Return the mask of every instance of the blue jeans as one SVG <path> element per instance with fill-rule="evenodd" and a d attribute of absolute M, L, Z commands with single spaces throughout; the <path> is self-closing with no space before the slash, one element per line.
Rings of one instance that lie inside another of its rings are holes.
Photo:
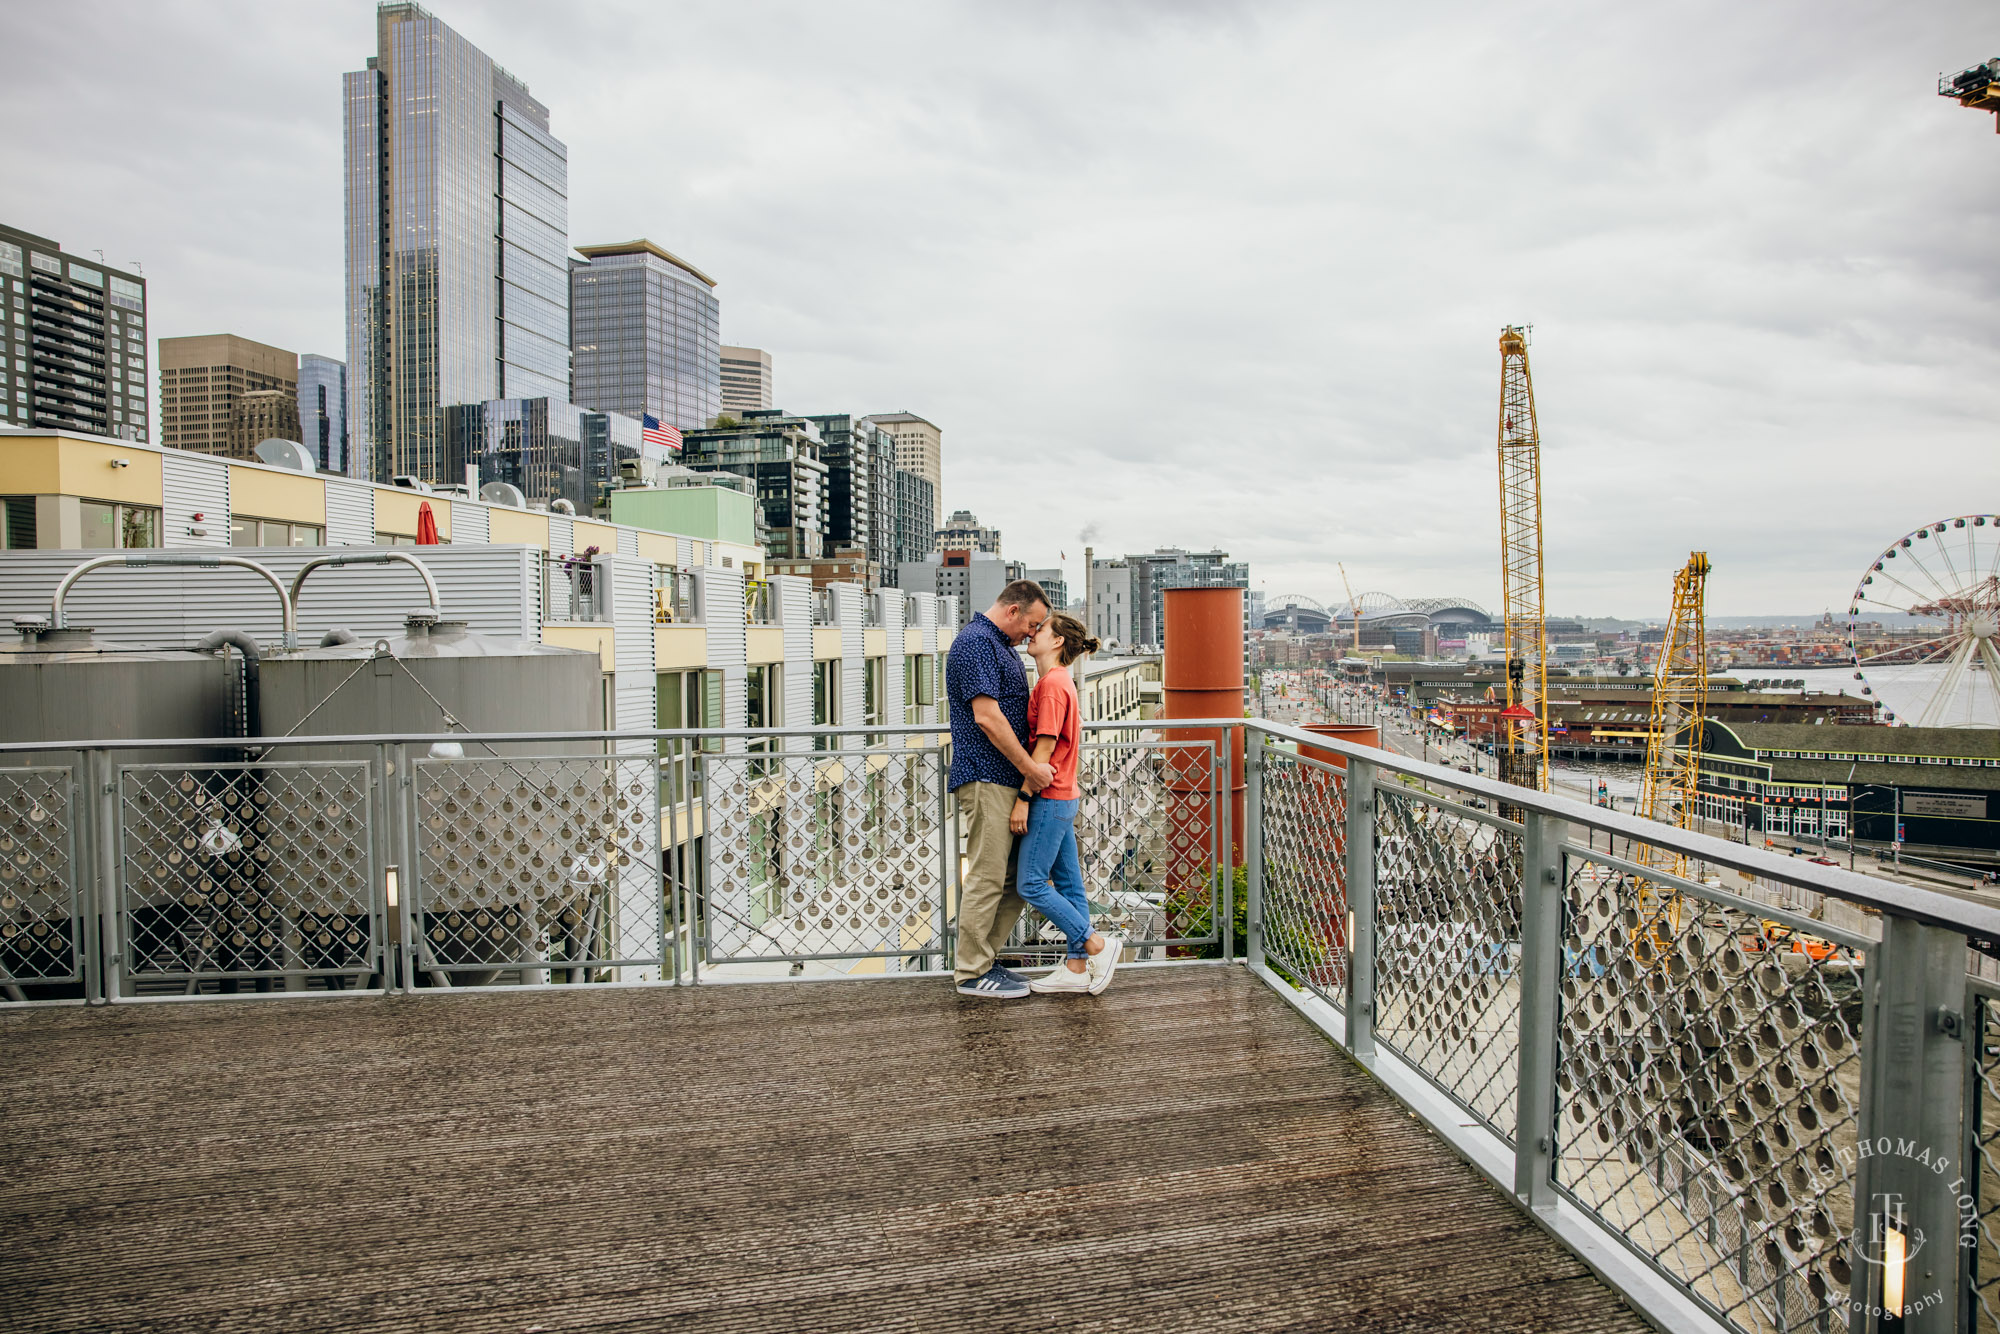
<path fill-rule="evenodd" d="M 1068 958 L 1087 958 L 1086 943 L 1092 933 L 1073 824 L 1080 801 L 1037 799 L 1030 804 L 1026 834 L 1021 839 L 1018 854 L 1017 890 L 1024 900 L 1065 933 Z"/>

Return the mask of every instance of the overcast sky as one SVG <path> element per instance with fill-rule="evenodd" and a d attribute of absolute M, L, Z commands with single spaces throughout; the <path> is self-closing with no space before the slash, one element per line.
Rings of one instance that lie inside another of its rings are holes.
<path fill-rule="evenodd" d="M 1500 326 L 1530 321 L 1542 432 L 1550 612 L 1658 618 L 1691 547 L 1711 553 L 1713 614 L 1843 610 L 1860 570 L 1893 538 L 1942 516 L 2000 509 L 2000 143 L 1992 119 L 1934 96 L 1936 74 L 2000 54 L 2000 10 L 1990 3 L 1330 4 L 1011 0 L 980 5 L 445 2 L 433 10 L 526 82 L 569 147 L 572 243 L 651 237 L 717 278 L 724 339 L 772 351 L 779 407 L 808 412 L 914 410 L 945 430 L 944 504 L 1003 528 L 1005 555 L 1081 571 L 1081 554 L 1218 545 L 1251 564 L 1255 587 L 1338 600 L 1342 560 L 1356 589 L 1499 602 L 1495 421 Z M 228 331 L 295 350 L 343 356 L 340 76 L 374 52 L 372 4 L 4 0 L 10 76 L 0 88 L 0 218 L 78 251 L 145 265 L 155 337 Z"/>

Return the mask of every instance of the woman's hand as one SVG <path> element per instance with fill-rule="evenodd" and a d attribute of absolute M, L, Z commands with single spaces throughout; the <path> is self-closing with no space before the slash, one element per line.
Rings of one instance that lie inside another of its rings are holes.
<path fill-rule="evenodd" d="M 1022 835 L 1026 833 L 1029 813 L 1029 803 L 1017 799 L 1012 810 L 1009 821 L 1010 832 L 1016 835 Z"/>

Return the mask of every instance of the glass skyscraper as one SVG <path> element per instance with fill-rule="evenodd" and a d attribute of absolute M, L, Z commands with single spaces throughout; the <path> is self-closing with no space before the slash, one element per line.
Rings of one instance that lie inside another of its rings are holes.
<path fill-rule="evenodd" d="M 321 470 L 356 476 L 355 461 L 349 452 L 347 428 L 347 381 L 345 364 L 339 360 L 315 354 L 301 354 L 298 359 L 297 398 L 302 439 Z"/>
<path fill-rule="evenodd" d="M 651 417 L 683 431 L 707 427 L 722 410 L 718 304 L 712 278 L 648 240 L 576 248 L 588 259 L 569 263 L 571 342 L 574 352 L 574 402 L 594 410 Z"/>
<path fill-rule="evenodd" d="M 402 474 L 446 482 L 444 406 L 504 399 L 569 398 L 566 147 L 550 135 L 548 112 L 521 83 L 449 27 L 414 4 L 394 3 L 378 9 L 378 51 L 363 70 L 344 75 L 346 126 L 345 210 L 350 443 L 364 463 L 356 470 L 380 482 Z"/>

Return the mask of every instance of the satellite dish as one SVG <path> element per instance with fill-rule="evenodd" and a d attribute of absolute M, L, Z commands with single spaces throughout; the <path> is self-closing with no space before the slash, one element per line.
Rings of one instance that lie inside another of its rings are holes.
<path fill-rule="evenodd" d="M 481 486 L 479 490 L 479 498 L 487 503 L 522 509 L 526 509 L 526 498 L 520 489 L 512 484 L 501 481 L 491 481 Z"/>
<path fill-rule="evenodd" d="M 300 442 L 275 438 L 268 438 L 258 443 L 253 450 L 257 460 L 270 465 L 311 474 L 317 471 L 316 461 L 310 451 Z"/>

